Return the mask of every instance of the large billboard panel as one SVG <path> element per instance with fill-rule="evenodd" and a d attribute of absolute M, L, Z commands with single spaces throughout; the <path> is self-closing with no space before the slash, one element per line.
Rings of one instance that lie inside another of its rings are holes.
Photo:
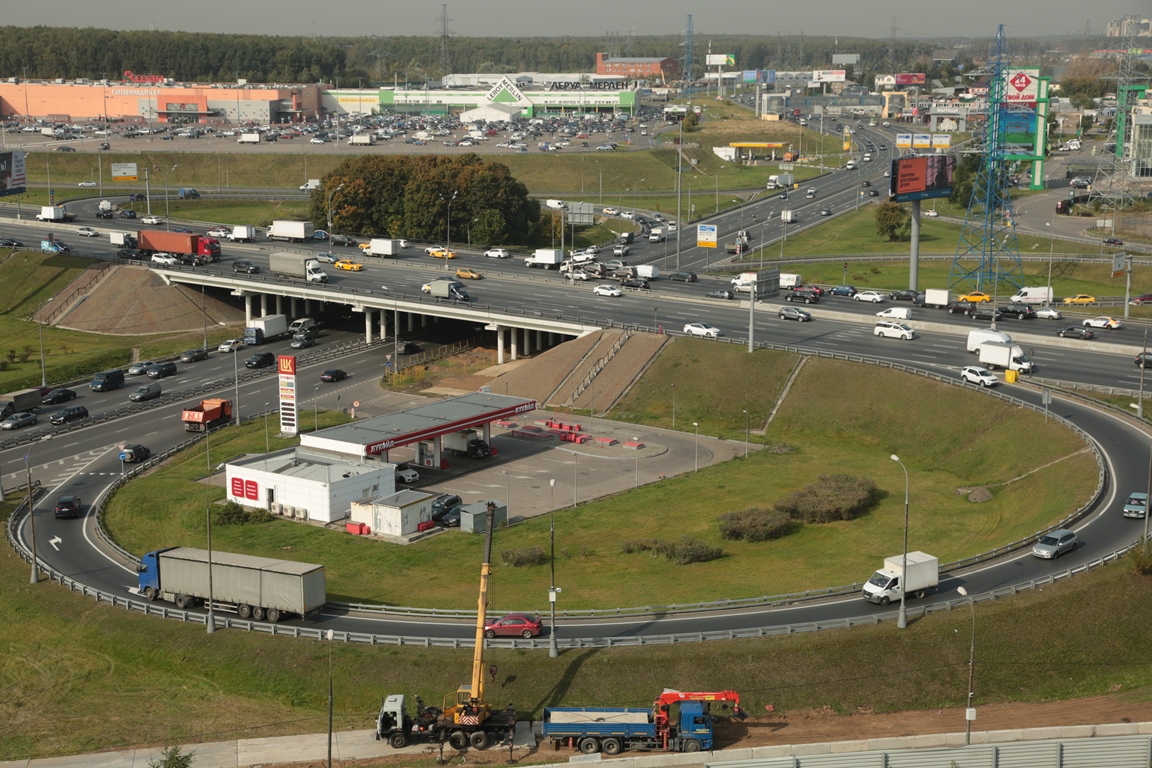
<path fill-rule="evenodd" d="M 812 81 L 817 83 L 846 82 L 846 70 L 813 70 Z"/>
<path fill-rule="evenodd" d="M 902 149 L 910 149 L 912 146 L 912 133 L 898 133 L 896 136 L 896 147 Z"/>
<path fill-rule="evenodd" d="M 926 84 L 926 73 L 899 73 L 894 75 L 894 84 L 897 86 L 921 86 Z"/>
<path fill-rule="evenodd" d="M 138 180 L 138 167 L 136 163 L 111 163 L 111 173 L 113 181 L 134 181 Z"/>
<path fill-rule="evenodd" d="M 925 156 L 897 158 L 892 161 L 890 195 L 898 202 L 948 197 L 951 193 L 955 159 L 953 155 L 937 154 Z"/>
<path fill-rule="evenodd" d="M 1039 69 L 1009 69 L 1004 71 L 1004 102 L 1014 104 L 1033 104 L 1038 100 L 1039 84 Z"/>
<path fill-rule="evenodd" d="M 745 70 L 742 74 L 742 79 L 744 83 L 755 83 L 759 81 L 758 76 L 758 70 Z"/>
<path fill-rule="evenodd" d="M 0 152 L 0 196 L 22 194 L 26 192 L 26 177 L 25 154 L 22 150 Z"/>
<path fill-rule="evenodd" d="M 1020 108 L 1003 111 L 1001 119 L 1001 126 L 1003 130 L 1003 144 L 1006 154 L 1011 157 L 1033 157 L 1036 142 L 1037 112 L 1033 109 Z"/>
<path fill-rule="evenodd" d="M 915 133 L 913 136 L 913 149 L 931 149 L 931 135 L 926 133 Z"/>
<path fill-rule="evenodd" d="M 728 54 L 706 54 L 706 66 L 716 66 L 720 67 L 725 66 L 735 66 L 735 59 L 734 55 Z"/>

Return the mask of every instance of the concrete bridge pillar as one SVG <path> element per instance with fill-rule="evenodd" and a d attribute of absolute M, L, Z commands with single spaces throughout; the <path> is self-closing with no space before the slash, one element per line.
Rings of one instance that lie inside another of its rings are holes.
<path fill-rule="evenodd" d="M 510 344 L 511 360 L 518 360 L 518 346 L 517 342 L 519 329 L 514 327 L 509 329 L 510 333 Z"/>
<path fill-rule="evenodd" d="M 297 298 L 293 297 L 290 301 L 290 309 L 292 318 L 295 319 L 298 315 L 298 302 Z"/>
<path fill-rule="evenodd" d="M 260 296 L 260 313 L 261 317 L 266 317 L 268 314 L 268 295 L 263 293 Z"/>
<path fill-rule="evenodd" d="M 372 333 L 373 311 L 372 309 L 364 308 L 365 332 L 365 343 L 370 344 L 372 341 Z"/>
<path fill-rule="evenodd" d="M 504 327 L 498 325 L 496 330 L 497 352 L 497 365 L 505 363 L 504 354 Z"/>
<path fill-rule="evenodd" d="M 407 313 L 407 329 L 408 333 L 412 333 L 415 329 L 415 317 L 414 313 Z"/>
<path fill-rule="evenodd" d="M 244 294 L 245 316 L 245 320 L 246 326 L 250 326 L 252 318 L 252 294 Z"/>
<path fill-rule="evenodd" d="M 311 299 L 306 298 L 304 301 L 304 316 L 310 316 L 312 311 L 312 304 Z"/>
<path fill-rule="evenodd" d="M 283 301 L 284 297 L 278 293 L 275 297 L 275 314 L 283 314 Z"/>

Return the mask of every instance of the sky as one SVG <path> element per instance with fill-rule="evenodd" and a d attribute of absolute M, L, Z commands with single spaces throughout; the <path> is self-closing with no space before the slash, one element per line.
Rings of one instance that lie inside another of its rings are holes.
<path fill-rule="evenodd" d="M 701 4 L 680 0 L 473 0 L 447 2 L 450 31 L 456 36 L 530 36 L 681 35 L 691 12 L 698 46 L 710 34 L 800 34 L 890 38 L 895 24 L 897 37 L 991 37 L 1002 23 L 1009 38 L 1083 33 L 1086 26 L 1101 35 L 1108 21 L 1135 14 L 1149 16 L 1147 0 L 1035 0 L 1031 2 L 996 0 L 903 0 L 818 0 L 768 3 L 763 0 L 710 0 Z M 1 25 L 87 27 L 329 36 L 439 36 L 441 3 L 388 0 L 193 0 L 188 2 L 144 0 L 93 0 L 84 2 L 55 3 L 13 2 L 6 5 Z"/>

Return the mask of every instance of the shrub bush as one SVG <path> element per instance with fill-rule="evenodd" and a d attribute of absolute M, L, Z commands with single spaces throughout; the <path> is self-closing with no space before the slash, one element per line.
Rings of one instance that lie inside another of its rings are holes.
<path fill-rule="evenodd" d="M 727 540 L 745 540 L 751 542 L 760 542 L 780 538 L 788 534 L 795 524 L 787 514 L 777 509 L 753 508 L 725 513 L 719 516 L 720 531 L 723 538 Z"/>
<path fill-rule="evenodd" d="M 542 565 L 548 561 L 545 554 L 541 547 L 530 547 L 530 548 L 501 551 L 500 555 L 503 563 L 508 566 L 513 567 L 529 567 Z"/>
<path fill-rule="evenodd" d="M 1147 575 L 1152 574 L 1152 542 L 1145 541 L 1134 545 L 1128 554 L 1129 561 L 1133 568 L 1139 573 L 1143 575 Z"/>
<path fill-rule="evenodd" d="M 677 564 L 684 565 L 696 562 L 704 562 L 717 559 L 723 555 L 722 547 L 710 545 L 702 541 L 686 537 L 678 543 L 669 542 L 661 539 L 647 539 L 622 542 L 622 549 L 625 554 L 648 552 L 654 557 L 663 557 Z"/>
<path fill-rule="evenodd" d="M 213 523 L 222 526 L 256 524 L 269 522 L 274 518 L 268 511 L 260 508 L 247 508 L 233 501 L 229 501 L 219 507 L 213 516 Z"/>
<path fill-rule="evenodd" d="M 878 490 L 874 481 L 845 475 L 821 475 L 817 482 L 795 491 L 775 503 L 775 509 L 794 519 L 807 523 L 824 523 L 840 520 L 851 520 L 863 513 L 875 502 Z"/>

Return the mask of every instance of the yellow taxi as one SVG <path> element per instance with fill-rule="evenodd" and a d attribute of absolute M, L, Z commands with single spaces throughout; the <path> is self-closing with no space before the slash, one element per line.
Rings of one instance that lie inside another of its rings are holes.
<path fill-rule="evenodd" d="M 1096 303 L 1096 298 L 1093 296 L 1085 294 L 1077 294 L 1077 295 L 1064 298 L 1063 303 L 1066 305 L 1083 305 Z"/>
<path fill-rule="evenodd" d="M 363 265 L 351 260 L 344 259 L 336 261 L 333 265 L 336 269 L 350 271 L 358 272 L 363 269 Z"/>
<path fill-rule="evenodd" d="M 457 278 L 466 279 L 478 280 L 483 278 L 483 274 L 469 267 L 463 267 L 456 270 L 455 274 Z"/>
<path fill-rule="evenodd" d="M 434 258 L 454 259 L 458 257 L 455 252 L 447 250 L 443 248 L 438 248 L 433 250 L 429 251 L 430 255 Z"/>
<path fill-rule="evenodd" d="M 975 291 L 963 294 L 958 297 L 957 301 L 967 301 L 971 303 L 979 303 L 990 302 L 992 301 L 992 297 L 982 292 Z"/>

